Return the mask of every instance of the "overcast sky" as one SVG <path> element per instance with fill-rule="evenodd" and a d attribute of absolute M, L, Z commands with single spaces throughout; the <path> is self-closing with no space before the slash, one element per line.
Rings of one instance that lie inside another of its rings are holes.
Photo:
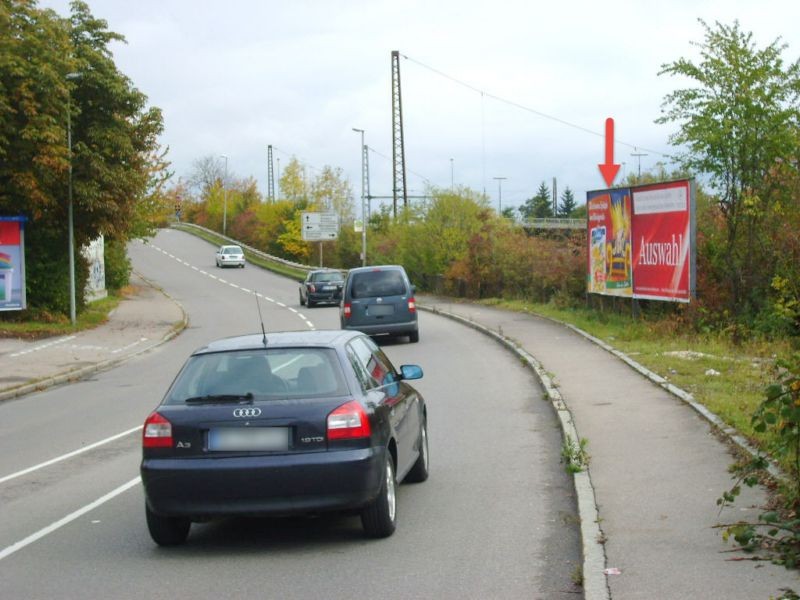
<path fill-rule="evenodd" d="M 566 1 L 554 2 L 490 0 L 317 1 L 89 0 L 91 12 L 128 40 L 113 46 L 116 64 L 164 115 L 165 131 L 162 138 L 177 177 L 188 177 L 196 158 L 227 154 L 229 171 L 239 177 L 253 176 L 266 196 L 268 145 L 273 145 L 276 170 L 285 166 L 294 154 L 312 173 L 326 165 L 342 168 L 358 198 L 360 194 L 360 135 L 351 128 L 365 129 L 370 153 L 371 194 L 392 194 L 391 50 L 400 50 L 404 125 L 409 194 L 423 193 L 427 181 L 436 186 L 464 185 L 487 193 L 497 207 L 498 177 L 502 177 L 502 206 L 517 206 L 536 193 L 539 183 L 557 181 L 559 196 L 568 185 L 581 203 L 587 190 L 606 187 L 596 165 L 604 160 L 604 119 L 616 119 L 615 161 L 626 171 L 650 168 L 672 151 L 667 139 L 675 126 L 655 125 L 664 95 L 686 82 L 657 74 L 662 64 L 698 54 L 690 42 L 704 39 L 698 18 L 730 24 L 737 18 L 761 48 L 780 36 L 789 46 L 783 57 L 790 62 L 800 56 L 800 2 L 789 0 Z M 40 0 L 40 5 L 68 15 L 69 0 Z"/>

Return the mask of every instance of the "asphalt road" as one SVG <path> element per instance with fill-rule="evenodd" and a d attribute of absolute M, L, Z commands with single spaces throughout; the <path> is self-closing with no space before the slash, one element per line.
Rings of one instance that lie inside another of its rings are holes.
<path fill-rule="evenodd" d="M 432 477 L 422 484 L 400 486 L 398 494 L 398 532 L 388 540 L 365 540 L 357 517 L 333 516 L 309 519 L 256 520 L 236 519 L 193 526 L 187 546 L 161 549 L 151 542 L 145 526 L 141 485 L 137 482 L 140 445 L 138 427 L 156 404 L 190 351 L 213 339 L 260 330 L 254 289 L 269 298 L 260 305 L 267 330 L 339 328 L 337 307 L 299 307 L 296 283 L 250 266 L 244 269 L 215 269 L 213 246 L 185 233 L 164 230 L 150 243 L 130 246 L 134 267 L 182 304 L 190 319 L 189 327 L 171 342 L 90 379 L 0 404 L 0 598 L 410 598 L 580 598 L 580 589 L 572 585 L 581 561 L 577 517 L 571 481 L 559 463 L 560 435 L 557 422 L 535 379 L 511 354 L 475 331 L 428 313 L 421 314 L 419 344 L 387 343 L 384 349 L 395 364 L 418 363 L 426 374 L 416 385 L 428 402 Z M 115 438 L 86 453 L 5 481 L 8 475 L 108 438 Z"/>

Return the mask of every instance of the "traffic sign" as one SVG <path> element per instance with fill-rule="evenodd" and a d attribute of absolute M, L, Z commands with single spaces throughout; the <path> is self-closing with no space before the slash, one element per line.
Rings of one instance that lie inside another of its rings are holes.
<path fill-rule="evenodd" d="M 301 220 L 302 238 L 306 241 L 329 241 L 338 239 L 339 225 L 339 217 L 337 213 L 333 212 L 319 213 L 321 212 L 302 212 Z"/>

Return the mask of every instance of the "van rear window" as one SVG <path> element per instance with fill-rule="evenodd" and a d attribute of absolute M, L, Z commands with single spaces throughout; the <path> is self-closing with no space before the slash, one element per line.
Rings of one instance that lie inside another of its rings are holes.
<path fill-rule="evenodd" d="M 402 273 L 397 270 L 386 270 L 384 271 L 371 271 L 354 274 L 351 292 L 353 298 L 397 296 L 405 295 L 407 293 L 406 286 Z"/>

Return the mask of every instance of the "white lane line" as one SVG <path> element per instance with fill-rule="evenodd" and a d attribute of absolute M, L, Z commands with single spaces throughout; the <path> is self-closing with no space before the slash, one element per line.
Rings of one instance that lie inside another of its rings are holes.
<path fill-rule="evenodd" d="M 5 476 L 0 479 L 0 484 L 10 480 L 73 457 L 130 434 L 142 428 L 141 425 L 125 431 L 63 455 L 57 457 L 22 470 Z"/>
<path fill-rule="evenodd" d="M 11 357 L 16 357 L 28 354 L 34 352 L 46 349 L 53 346 L 75 339 L 77 337 L 74 335 L 52 341 L 47 343 L 41 344 L 27 350 L 22 351 L 8 355 Z"/>
<path fill-rule="evenodd" d="M 9 556 L 84 515 L 140 483 L 140 477 L 138 477 L 126 483 L 98 499 L 66 516 L 46 527 L 0 551 L 0 560 Z"/>
<path fill-rule="evenodd" d="M 304 314 L 282 302 L 276 300 L 260 293 L 238 285 L 216 276 L 206 271 L 188 263 L 177 257 L 162 250 L 158 246 L 150 245 L 154 248 L 166 254 L 177 261 L 191 267 L 194 270 L 200 273 L 229 286 L 247 293 L 255 293 L 258 298 L 261 298 L 280 307 L 285 308 L 298 315 L 311 330 L 315 330 L 315 326 L 308 319 Z"/>
<path fill-rule="evenodd" d="M 138 340 L 131 343 L 125 346 L 112 351 L 111 354 L 116 354 L 120 352 L 125 351 L 133 347 L 134 346 L 139 344 L 148 340 L 148 338 L 144 337 L 143 337 Z"/>

